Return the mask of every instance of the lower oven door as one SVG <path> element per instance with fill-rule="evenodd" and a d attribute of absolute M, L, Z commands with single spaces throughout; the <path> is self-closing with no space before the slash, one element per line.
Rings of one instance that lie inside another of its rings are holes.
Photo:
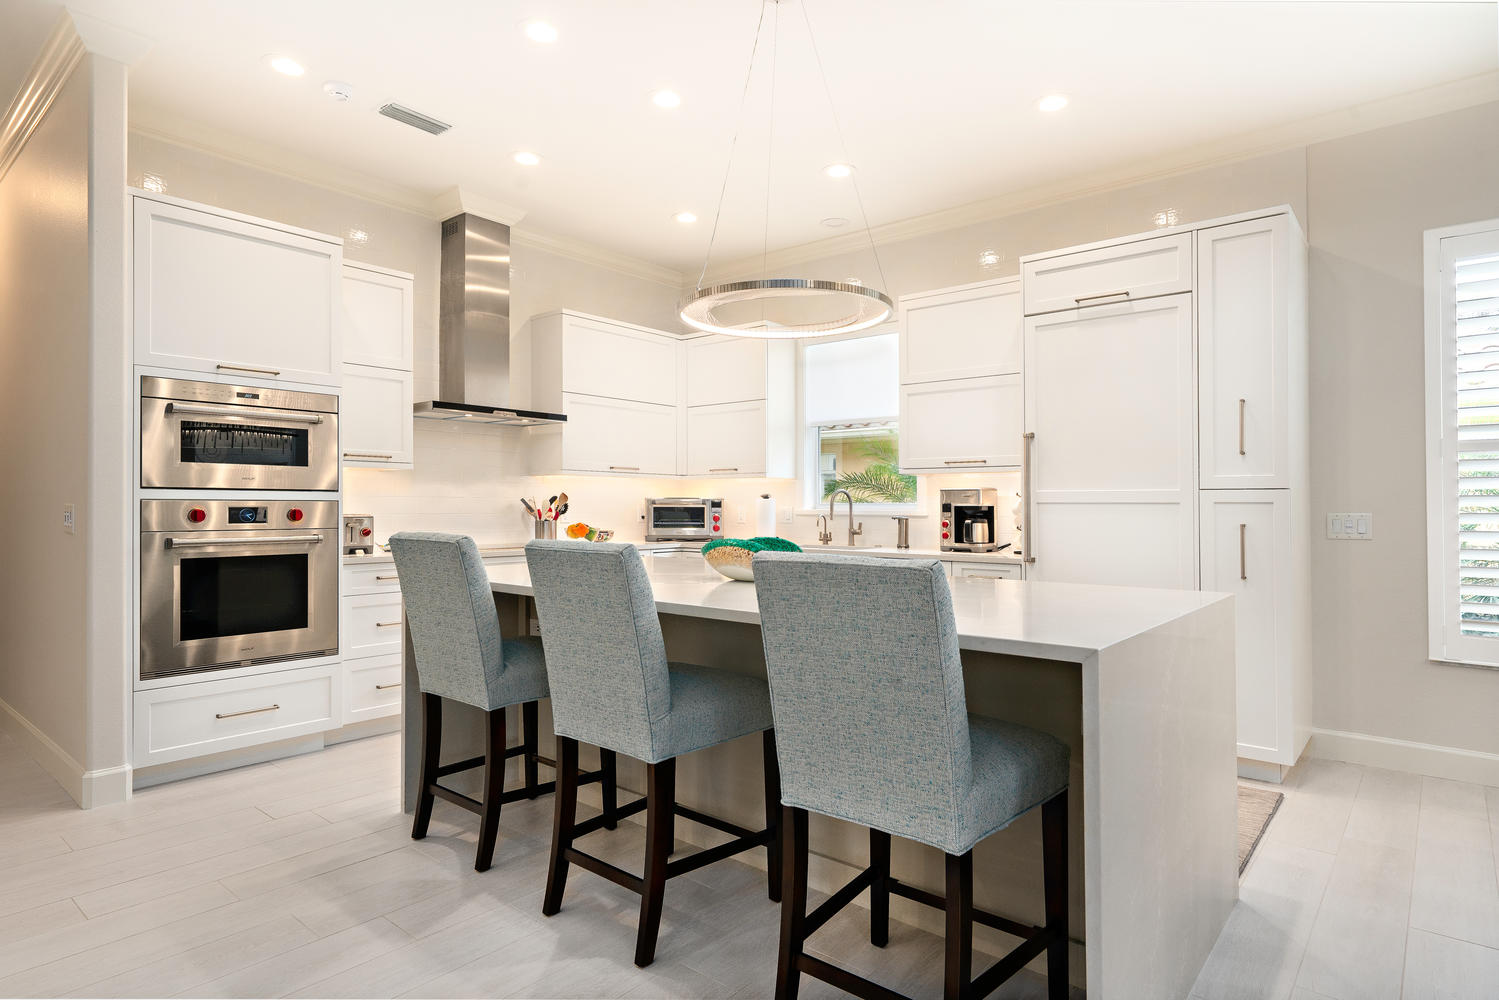
<path fill-rule="evenodd" d="M 140 677 L 144 679 L 258 664 L 277 660 L 335 654 L 338 647 L 339 542 L 336 528 L 300 530 L 148 531 L 141 534 L 141 600 Z"/>

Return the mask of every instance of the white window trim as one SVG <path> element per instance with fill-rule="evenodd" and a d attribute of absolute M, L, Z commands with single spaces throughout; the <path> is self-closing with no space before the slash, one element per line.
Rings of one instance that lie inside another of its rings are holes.
<path fill-rule="evenodd" d="M 1434 661 L 1499 668 L 1499 640 L 1459 635 L 1457 619 L 1458 566 L 1456 562 L 1455 511 L 1456 496 L 1449 486 L 1455 476 L 1456 450 L 1447 426 L 1446 401 L 1455 390 L 1456 368 L 1453 351 L 1448 349 L 1444 302 L 1448 284 L 1444 277 L 1444 242 L 1491 232 L 1499 233 L 1499 219 L 1429 230 L 1424 233 L 1424 273 L 1427 502 L 1428 620 L 1429 658 Z"/>

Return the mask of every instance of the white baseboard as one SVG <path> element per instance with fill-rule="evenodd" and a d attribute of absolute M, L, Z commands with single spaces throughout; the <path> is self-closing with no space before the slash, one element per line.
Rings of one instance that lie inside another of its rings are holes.
<path fill-rule="evenodd" d="M 43 769 L 55 779 L 80 806 L 88 808 L 83 766 L 60 746 L 12 706 L 0 698 L 0 724 Z"/>
<path fill-rule="evenodd" d="M 1395 739 L 1364 734 L 1320 729 L 1315 729 L 1306 756 L 1342 761 L 1441 778 L 1488 785 L 1499 785 L 1499 754 Z"/>
<path fill-rule="evenodd" d="M 84 772 L 82 776 L 82 799 L 80 803 L 84 809 L 124 803 L 130 799 L 133 790 L 132 769 L 128 764 L 115 767 Z"/>
<path fill-rule="evenodd" d="M 225 751 L 187 759 L 135 769 L 131 775 L 134 789 L 142 789 L 178 780 L 323 750 L 325 746 L 322 732 L 280 741 Z"/>

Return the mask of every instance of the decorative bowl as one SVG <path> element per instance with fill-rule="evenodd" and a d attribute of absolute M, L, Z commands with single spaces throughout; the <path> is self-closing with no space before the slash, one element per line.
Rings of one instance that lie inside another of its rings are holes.
<path fill-rule="evenodd" d="M 702 548 L 702 553 L 707 563 L 723 576 L 736 581 L 753 581 L 752 559 L 756 552 L 771 551 L 802 552 L 801 547 L 792 542 L 778 537 L 769 536 L 746 539 L 716 539 L 705 544 Z"/>

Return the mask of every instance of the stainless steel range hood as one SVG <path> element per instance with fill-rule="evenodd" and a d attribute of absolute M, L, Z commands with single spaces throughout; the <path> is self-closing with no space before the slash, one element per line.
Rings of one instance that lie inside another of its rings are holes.
<path fill-rule="evenodd" d="M 416 417 L 507 426 L 532 426 L 565 422 L 563 414 L 518 409 L 510 406 L 510 227 L 466 212 L 443 222 L 441 249 L 439 338 L 439 399 L 415 404 Z"/>

